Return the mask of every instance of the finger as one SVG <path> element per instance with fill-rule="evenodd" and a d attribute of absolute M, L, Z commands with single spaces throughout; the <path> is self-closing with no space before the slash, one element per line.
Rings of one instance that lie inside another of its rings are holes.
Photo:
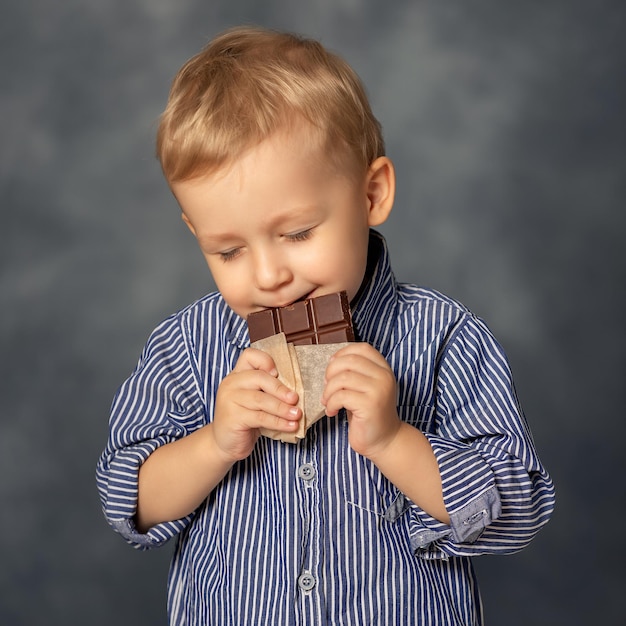
<path fill-rule="evenodd" d="M 257 414 L 270 416 L 289 421 L 297 421 L 301 419 L 302 415 L 301 409 L 297 405 L 282 401 L 277 397 L 258 390 L 248 392 L 247 396 L 243 400 L 250 411 Z"/>
<path fill-rule="evenodd" d="M 247 348 L 241 355 L 232 372 L 239 372 L 253 369 L 256 370 L 262 370 L 273 376 L 277 376 L 278 374 L 274 361 L 268 353 L 254 348 Z"/>
<path fill-rule="evenodd" d="M 271 414 L 259 413 L 255 416 L 253 428 L 290 433 L 298 429 L 299 421 L 295 419 L 287 420 Z"/>
<path fill-rule="evenodd" d="M 349 356 L 360 356 L 372 361 L 381 363 L 386 363 L 386 361 L 382 354 L 371 345 L 363 342 L 351 342 L 333 354 L 331 360 L 338 358 Z"/>
<path fill-rule="evenodd" d="M 240 394 L 238 408 L 231 415 L 231 423 L 236 430 L 243 429 L 247 431 L 262 428 L 285 431 L 294 431 L 303 415 L 299 407 L 283 403 L 258 390 L 248 390 Z"/>
<path fill-rule="evenodd" d="M 364 394 L 362 392 L 351 389 L 341 389 L 328 397 L 325 406 L 325 412 L 328 417 L 333 417 L 338 414 L 342 408 L 353 413 L 357 411 L 359 407 L 363 405 L 366 399 Z"/>
<path fill-rule="evenodd" d="M 350 389 L 361 393 L 365 393 L 369 392 L 376 387 L 377 382 L 377 378 L 367 373 L 351 370 L 341 370 L 337 373 L 329 377 L 326 381 L 325 387 L 322 396 L 322 402 L 327 401 L 334 394 L 343 389 Z"/>
<path fill-rule="evenodd" d="M 381 370 L 388 370 L 389 366 L 382 356 L 377 352 L 366 354 L 358 352 L 345 352 L 343 348 L 342 350 L 333 355 L 329 361 L 325 374 L 328 380 L 342 371 L 357 371 L 367 373 L 371 376 L 376 376 Z"/>
<path fill-rule="evenodd" d="M 236 371 L 231 372 L 222 382 L 222 386 L 231 394 L 235 395 L 245 390 L 258 390 L 275 397 L 289 404 L 294 405 L 298 402 L 298 394 L 270 373 L 261 370 L 253 369 L 248 370 Z"/>
<path fill-rule="evenodd" d="M 297 392 L 286 385 L 279 379 L 270 376 L 263 379 L 265 384 L 262 388 L 266 393 L 279 399 L 291 405 L 297 404 L 299 397 Z"/>

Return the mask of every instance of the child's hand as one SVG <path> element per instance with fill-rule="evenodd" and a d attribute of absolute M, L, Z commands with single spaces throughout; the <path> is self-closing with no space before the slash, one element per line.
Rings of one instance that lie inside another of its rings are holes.
<path fill-rule="evenodd" d="M 394 374 L 383 356 L 374 348 L 366 343 L 353 343 L 338 351 L 331 359 L 326 371 L 326 385 L 322 400 L 328 416 L 335 416 L 341 408 L 347 409 L 349 425 L 349 441 L 353 450 L 366 457 L 374 456 L 384 449 L 399 430 L 402 423 L 399 418 L 396 406 L 396 382 Z"/>
<path fill-rule="evenodd" d="M 281 383 L 277 377 L 278 373 L 272 358 L 266 353 L 249 347 L 241 355 L 233 371 L 222 380 L 217 393 L 213 426 L 213 435 L 215 442 L 226 458 L 232 462 L 246 458 L 251 453 L 258 438 L 260 428 L 289 432 L 295 431 L 302 416 L 301 411 L 296 405 L 298 401 L 298 394 Z"/>

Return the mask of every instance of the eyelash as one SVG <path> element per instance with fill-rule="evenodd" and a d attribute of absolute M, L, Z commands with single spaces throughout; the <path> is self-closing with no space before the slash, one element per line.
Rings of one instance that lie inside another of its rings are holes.
<path fill-rule="evenodd" d="M 308 229 L 306 230 L 287 235 L 285 235 L 285 238 L 292 242 L 296 242 L 305 241 L 309 239 L 312 235 L 312 229 Z M 241 252 L 241 248 L 233 248 L 235 249 L 224 251 L 219 253 L 221 260 L 226 263 L 235 259 Z"/>
<path fill-rule="evenodd" d="M 227 262 L 232 260 L 236 258 L 240 253 L 240 248 L 236 248 L 234 249 L 222 252 L 219 253 L 220 257 L 223 262 Z"/>
<path fill-rule="evenodd" d="M 310 238 L 312 234 L 312 229 L 306 229 L 306 230 L 287 235 L 285 237 L 291 241 L 304 241 Z"/>

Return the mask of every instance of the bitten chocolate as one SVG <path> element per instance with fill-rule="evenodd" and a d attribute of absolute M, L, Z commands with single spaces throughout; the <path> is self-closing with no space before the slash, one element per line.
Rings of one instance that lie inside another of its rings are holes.
<path fill-rule="evenodd" d="M 288 343 L 296 345 L 306 345 L 338 343 L 355 340 L 349 303 L 346 292 L 342 291 L 296 302 L 284 307 L 271 308 L 250 314 L 247 318 L 248 329 L 251 343 L 282 332 L 285 334 Z"/>

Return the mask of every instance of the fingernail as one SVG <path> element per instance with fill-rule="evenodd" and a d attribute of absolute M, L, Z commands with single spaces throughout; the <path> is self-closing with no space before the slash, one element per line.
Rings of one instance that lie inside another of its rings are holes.
<path fill-rule="evenodd" d="M 299 410 L 297 407 L 293 407 L 289 409 L 289 414 L 295 417 L 298 415 Z"/>

